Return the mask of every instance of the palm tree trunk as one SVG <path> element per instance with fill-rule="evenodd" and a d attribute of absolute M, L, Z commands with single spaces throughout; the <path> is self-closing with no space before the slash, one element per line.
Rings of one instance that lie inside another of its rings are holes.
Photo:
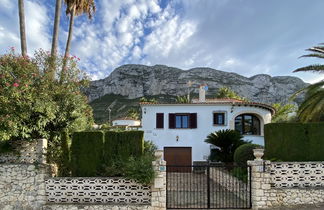
<path fill-rule="evenodd" d="M 56 0 L 55 16 L 53 32 L 52 42 L 51 55 L 52 56 L 56 56 L 58 43 L 58 37 L 60 21 L 61 10 L 62 0 Z"/>
<path fill-rule="evenodd" d="M 56 71 L 56 64 L 55 66 L 57 51 L 58 41 L 58 37 L 60 21 L 61 12 L 62 0 L 56 0 L 55 16 L 53 32 L 52 43 L 51 54 L 51 58 L 49 72 L 48 74 L 50 79 L 54 80 Z"/>
<path fill-rule="evenodd" d="M 19 17 L 20 31 L 21 48 L 22 56 L 26 56 L 27 54 L 26 34 L 25 31 L 25 19 L 24 4 L 24 0 L 18 0 Z"/>
<path fill-rule="evenodd" d="M 70 19 L 69 30 L 68 37 L 67 41 L 66 46 L 64 57 L 63 66 L 62 65 L 61 80 L 59 81 L 63 82 L 65 78 L 66 71 L 67 59 L 69 55 L 70 47 L 72 38 L 73 28 L 74 21 L 75 9 L 75 5 L 70 15 Z"/>

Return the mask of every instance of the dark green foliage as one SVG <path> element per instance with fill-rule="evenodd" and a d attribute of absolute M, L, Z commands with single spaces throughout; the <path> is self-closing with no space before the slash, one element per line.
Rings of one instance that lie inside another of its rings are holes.
<path fill-rule="evenodd" d="M 96 132 L 75 132 L 73 135 L 71 149 L 71 162 L 72 176 L 82 177 L 91 176 L 95 176 L 101 166 L 103 155 L 103 144 L 104 136 L 103 132 L 98 131 Z"/>
<path fill-rule="evenodd" d="M 68 132 L 67 133 L 66 131 L 61 133 L 61 137 L 60 146 L 61 149 L 60 160 L 58 163 L 58 176 L 62 177 L 69 176 L 70 174 L 70 161 L 69 146 L 70 138 Z"/>
<path fill-rule="evenodd" d="M 240 180 L 241 180 L 246 183 L 248 179 L 247 167 L 235 167 L 231 170 L 231 174 Z"/>
<path fill-rule="evenodd" d="M 260 145 L 253 144 L 249 143 L 239 146 L 235 151 L 234 154 L 234 162 L 238 165 L 244 167 L 248 166 L 247 165 L 247 161 L 249 160 L 253 160 L 255 158 L 253 154 L 253 149 L 260 147 Z"/>
<path fill-rule="evenodd" d="M 142 157 L 136 158 L 136 159 L 132 157 L 126 162 L 125 167 L 125 176 L 126 178 L 135 180 L 139 182 L 139 183 L 146 184 L 146 185 L 151 184 L 155 176 L 155 172 L 153 168 L 152 162 L 154 159 L 149 153 L 147 154 L 140 156 Z"/>
<path fill-rule="evenodd" d="M 144 142 L 143 138 L 144 132 L 142 131 L 126 131 L 120 132 L 112 131 L 108 131 L 105 133 L 104 154 L 104 160 L 106 164 L 106 165 L 110 165 L 113 160 L 113 162 L 120 161 L 126 161 L 132 156 L 136 158 L 137 157 L 141 156 L 143 153 L 144 146 Z"/>
<path fill-rule="evenodd" d="M 205 140 L 206 143 L 212 144 L 218 147 L 217 149 L 214 149 L 213 154 L 214 152 L 213 156 L 209 156 L 211 160 L 214 161 L 229 162 L 233 162 L 234 150 L 235 152 L 236 148 L 245 143 L 248 143 L 243 140 L 243 137 L 238 131 L 227 129 L 223 130 L 220 130 L 209 134 Z M 211 158 L 212 157 L 216 159 L 212 159 Z"/>
<path fill-rule="evenodd" d="M 70 174 L 69 146 L 70 142 L 71 142 L 70 137 L 67 131 L 64 131 L 60 133 L 58 132 L 52 132 L 49 139 L 48 143 L 47 154 L 47 162 L 56 164 L 58 168 L 58 176 L 69 176 Z"/>
<path fill-rule="evenodd" d="M 0 154 L 3 153 L 10 153 L 15 151 L 13 147 L 12 146 L 9 141 L 0 141 Z"/>
<path fill-rule="evenodd" d="M 278 159 L 282 161 L 324 161 L 324 122 L 320 123 L 273 123 L 265 125 L 265 157 L 268 159 Z"/>
<path fill-rule="evenodd" d="M 153 180 L 155 176 L 155 173 L 151 162 L 155 159 L 154 154 L 157 147 L 153 143 L 148 141 L 144 143 L 144 151 L 142 155 L 137 157 L 129 156 L 127 160 L 122 161 L 116 158 L 109 160 L 108 165 L 106 159 L 106 165 L 104 165 L 103 169 L 100 174 L 102 176 L 122 176 L 127 178 L 132 179 L 142 184 L 150 184 Z M 106 156 L 107 159 L 110 156 Z M 116 133 L 118 132 L 113 132 Z"/>

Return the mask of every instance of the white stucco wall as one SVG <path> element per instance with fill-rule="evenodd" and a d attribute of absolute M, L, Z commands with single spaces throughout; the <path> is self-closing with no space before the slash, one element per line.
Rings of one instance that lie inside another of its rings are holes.
<path fill-rule="evenodd" d="M 126 126 L 140 126 L 141 122 L 142 121 L 136 120 L 113 120 L 112 123 L 113 126 L 121 125 Z"/>
<path fill-rule="evenodd" d="M 206 136 L 212 132 L 223 129 L 234 129 L 234 120 L 236 116 L 245 113 L 252 113 L 259 117 L 261 124 L 261 136 L 251 135 L 245 135 L 244 140 L 250 140 L 254 143 L 262 145 L 264 144 L 263 132 L 264 133 L 263 125 L 271 122 L 271 114 L 269 110 L 256 107 L 246 106 L 234 106 L 233 110 L 231 105 L 200 104 L 175 104 L 173 105 L 142 105 L 142 129 L 144 132 L 144 136 L 145 140 L 152 140 L 158 147 L 158 149 L 162 149 L 165 147 L 192 147 L 192 161 L 201 160 L 205 160 L 208 156 L 210 152 L 210 145 L 204 142 Z M 197 129 L 169 129 L 169 113 L 197 113 Z M 225 120 L 226 122 L 225 126 L 213 126 L 213 112 L 225 112 Z M 164 129 L 156 129 L 156 113 L 164 113 Z M 178 135 L 178 142 L 176 139 Z"/>

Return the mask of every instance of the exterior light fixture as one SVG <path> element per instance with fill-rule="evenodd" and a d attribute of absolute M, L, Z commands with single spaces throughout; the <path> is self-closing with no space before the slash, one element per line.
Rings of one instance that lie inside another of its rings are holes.
<path fill-rule="evenodd" d="M 177 134 L 176 139 L 176 141 L 179 141 L 179 136 Z"/>
<path fill-rule="evenodd" d="M 146 114 L 146 108 L 143 109 L 144 114 Z"/>

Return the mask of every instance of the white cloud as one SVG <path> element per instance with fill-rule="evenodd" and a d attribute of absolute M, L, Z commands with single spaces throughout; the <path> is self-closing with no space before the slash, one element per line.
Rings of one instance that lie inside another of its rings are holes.
<path fill-rule="evenodd" d="M 48 26 L 50 25 L 46 7 L 34 1 L 28 0 L 30 1 L 25 1 L 25 22 L 26 26 L 27 48 L 29 55 L 33 55 L 34 51 L 40 48 L 49 49 L 50 45 L 49 35 L 49 31 Z M 9 46 L 12 46 L 16 48 L 18 53 L 20 50 L 20 36 L 19 32 L 18 11 L 17 1 L 0 0 L 0 3 L 3 7 L 0 8 L 0 45 L 1 47 L 0 52 L 4 53 Z"/>

